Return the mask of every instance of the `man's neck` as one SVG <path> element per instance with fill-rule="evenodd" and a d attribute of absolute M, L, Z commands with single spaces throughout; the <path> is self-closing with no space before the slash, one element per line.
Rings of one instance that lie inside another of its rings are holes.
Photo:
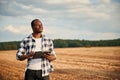
<path fill-rule="evenodd" d="M 33 37 L 36 38 L 41 38 L 42 36 L 42 34 L 40 33 L 32 33 Z"/>

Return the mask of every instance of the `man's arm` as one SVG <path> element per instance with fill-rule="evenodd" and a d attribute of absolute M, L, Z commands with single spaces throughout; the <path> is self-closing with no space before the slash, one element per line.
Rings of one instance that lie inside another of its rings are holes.
<path fill-rule="evenodd" d="M 50 44 L 49 48 L 50 52 L 51 53 L 45 54 L 45 58 L 46 58 L 50 61 L 56 60 L 56 54 L 54 50 L 54 48 L 53 41 L 51 40 L 49 40 L 50 42 L 49 46 Z"/>
<path fill-rule="evenodd" d="M 17 52 L 16 55 L 17 60 L 18 60 L 22 61 L 31 57 L 35 54 L 32 52 L 28 54 L 27 55 L 26 51 L 25 47 L 26 49 L 25 44 L 27 43 L 23 40 L 20 44 L 20 47 Z"/>
<path fill-rule="evenodd" d="M 26 55 L 21 55 L 19 59 L 20 61 L 24 61 L 23 60 L 27 59 L 28 56 Z"/>
<path fill-rule="evenodd" d="M 21 55 L 19 60 L 22 61 L 31 57 L 36 53 L 32 52 L 30 53 L 25 55 Z"/>

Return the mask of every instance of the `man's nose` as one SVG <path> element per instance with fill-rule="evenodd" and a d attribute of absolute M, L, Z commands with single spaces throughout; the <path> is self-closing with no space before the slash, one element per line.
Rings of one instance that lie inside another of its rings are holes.
<path fill-rule="evenodd" d="M 42 28 L 44 26 L 40 25 L 39 24 L 39 28 Z"/>

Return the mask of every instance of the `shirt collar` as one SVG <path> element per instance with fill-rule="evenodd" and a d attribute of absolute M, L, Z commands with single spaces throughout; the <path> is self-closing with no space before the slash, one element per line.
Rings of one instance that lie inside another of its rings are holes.
<path fill-rule="evenodd" d="M 34 39 L 33 35 L 31 34 L 28 36 L 33 39 Z M 41 38 L 45 38 L 45 35 L 43 33 Z"/>

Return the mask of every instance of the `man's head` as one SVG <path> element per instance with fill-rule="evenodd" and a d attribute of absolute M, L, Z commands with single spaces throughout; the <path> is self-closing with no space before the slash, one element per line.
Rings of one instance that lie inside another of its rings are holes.
<path fill-rule="evenodd" d="M 31 28 L 32 26 L 33 33 L 42 33 L 43 29 L 43 27 L 42 22 L 38 19 L 34 19 L 31 23 Z"/>

